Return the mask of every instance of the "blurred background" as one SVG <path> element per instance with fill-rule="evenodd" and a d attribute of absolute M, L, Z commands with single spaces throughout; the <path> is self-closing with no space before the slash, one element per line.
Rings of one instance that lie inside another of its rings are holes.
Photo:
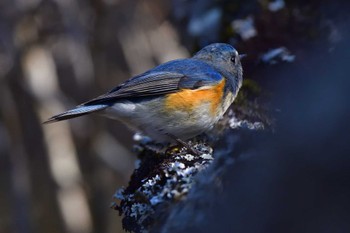
<path fill-rule="evenodd" d="M 126 184 L 133 170 L 136 157 L 132 150 L 133 133 L 120 123 L 95 116 L 90 116 L 50 125 L 41 125 L 49 117 L 105 92 L 123 81 L 156 65 L 172 59 L 187 57 L 202 47 L 213 42 L 225 42 L 234 45 L 239 52 L 249 54 L 243 63 L 245 82 L 238 101 L 240 105 L 248 105 L 248 109 L 261 108 L 280 95 L 291 92 L 292 83 L 302 87 L 304 82 L 316 84 L 319 72 L 317 59 L 333 57 L 348 42 L 350 26 L 346 1 L 252 0 L 46 0 L 1 0 L 0 5 L 0 233 L 53 232 L 122 232 L 120 217 L 109 206 L 116 189 Z M 290 73 L 300 68 L 308 73 L 304 76 L 302 71 L 297 78 Z M 278 114 L 284 104 L 276 103 L 271 109 Z M 333 71 L 341 72 L 347 63 L 343 60 Z M 312 66 L 317 70 L 315 74 L 307 68 L 313 55 Z M 271 170 L 280 176 L 287 175 L 282 171 Z M 317 118 L 324 112 L 318 111 L 311 115 Z M 271 183 L 259 188 L 271 189 Z M 322 60 L 322 68 L 326 68 L 328 63 Z M 313 88 L 322 92 L 323 85 Z M 279 167 L 279 163 L 274 161 L 273 168 Z M 344 184 L 350 186 L 349 180 L 345 179 Z M 287 160 L 282 159 L 280 164 L 285 164 Z M 344 216 L 350 213 L 345 211 Z"/>

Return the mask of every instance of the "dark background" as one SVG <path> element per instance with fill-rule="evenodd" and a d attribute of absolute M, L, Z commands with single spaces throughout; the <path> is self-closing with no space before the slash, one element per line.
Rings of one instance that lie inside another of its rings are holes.
<path fill-rule="evenodd" d="M 345 1 L 299 1 L 295 0 L 275 1 L 260 0 L 256 1 L 224 1 L 98 0 L 75 1 L 67 0 L 5 0 L 0 2 L 0 232 L 121 232 L 121 222 L 116 211 L 108 208 L 114 191 L 127 183 L 134 166 L 135 155 L 132 151 L 132 133 L 118 122 L 93 116 L 45 126 L 40 123 L 53 115 L 103 93 L 122 81 L 165 61 L 188 56 L 208 43 L 215 42 L 231 43 L 242 53 L 249 54 L 243 64 L 245 82 L 237 106 L 249 103 L 248 107 L 267 106 L 274 122 L 274 135 L 251 142 L 254 149 L 235 163 L 225 179 L 227 186 L 225 202 L 203 226 L 207 232 L 349 232 L 350 212 L 349 105 L 349 75 L 350 51 L 348 5 Z M 270 50 L 284 46 L 295 58 L 294 62 L 286 62 L 278 55 L 273 62 L 261 62 L 261 56 Z M 252 27 L 237 28 L 237 20 L 250 19 L 256 34 L 247 38 L 243 34 Z M 284 6 L 275 11 L 271 9 L 271 2 L 283 2 Z"/>

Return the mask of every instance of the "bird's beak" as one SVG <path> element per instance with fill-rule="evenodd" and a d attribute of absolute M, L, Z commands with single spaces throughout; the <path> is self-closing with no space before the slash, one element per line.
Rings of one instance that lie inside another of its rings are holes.
<path fill-rule="evenodd" d="M 239 57 L 241 59 L 245 58 L 246 56 L 247 58 L 247 54 L 240 54 Z"/>

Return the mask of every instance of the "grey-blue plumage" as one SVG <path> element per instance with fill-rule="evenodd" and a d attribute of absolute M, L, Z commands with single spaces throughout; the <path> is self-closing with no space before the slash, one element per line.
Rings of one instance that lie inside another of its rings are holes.
<path fill-rule="evenodd" d="M 46 121 L 44 122 L 45 124 L 68 119 L 73 118 L 87 114 L 98 111 L 100 111 L 109 107 L 109 105 L 103 104 L 96 104 L 98 105 L 93 105 L 83 106 L 85 105 L 78 106 L 75 108 L 62 113 L 54 116 L 50 118 Z"/>
<path fill-rule="evenodd" d="M 122 121 L 130 127 L 144 133 L 157 141 L 163 141 L 167 139 L 164 135 L 172 135 L 177 138 L 185 140 L 197 135 L 209 129 L 217 122 L 234 100 L 242 84 L 242 68 L 238 52 L 231 45 L 220 43 L 206 46 L 191 58 L 174 60 L 160 65 L 144 73 L 134 77 L 119 85 L 105 94 L 84 103 L 73 109 L 57 115 L 50 118 L 46 123 L 69 119 L 94 112 L 99 112 L 108 117 Z"/>

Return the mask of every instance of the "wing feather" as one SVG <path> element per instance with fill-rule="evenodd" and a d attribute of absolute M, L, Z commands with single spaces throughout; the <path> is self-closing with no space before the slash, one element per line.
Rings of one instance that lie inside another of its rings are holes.
<path fill-rule="evenodd" d="M 186 74 L 177 72 L 157 71 L 152 72 L 148 72 L 142 75 L 133 78 L 118 86 L 107 93 L 89 101 L 82 104 L 82 105 L 103 104 L 108 102 L 112 102 L 117 99 L 128 98 L 134 98 L 152 96 L 156 96 L 166 94 L 173 93 L 185 88 L 190 89 L 195 89 L 200 87 L 206 85 L 217 83 L 223 78 L 219 73 L 215 72 L 201 72 L 203 73 L 196 72 L 193 74 L 190 73 Z"/>

